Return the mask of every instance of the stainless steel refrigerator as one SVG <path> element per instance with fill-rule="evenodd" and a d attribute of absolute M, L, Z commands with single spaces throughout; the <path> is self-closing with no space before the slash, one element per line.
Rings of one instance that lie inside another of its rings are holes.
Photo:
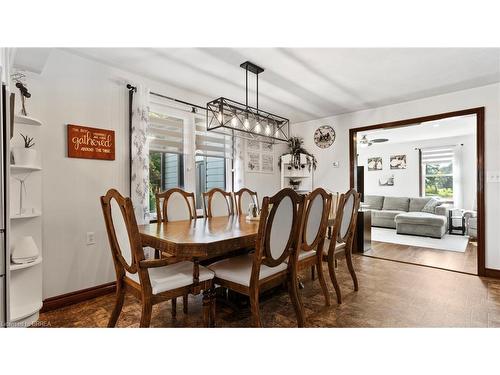
<path fill-rule="evenodd" d="M 7 200 L 8 188 L 6 183 L 8 178 L 9 158 L 9 153 L 10 125 L 10 98 L 7 90 L 5 84 L 1 81 L 0 100 L 0 327 L 5 327 L 8 317 L 8 266 L 11 260 L 8 260 L 7 241 L 8 209 L 6 204 Z M 2 70 L 0 66 L 0 77 L 2 77 Z"/>

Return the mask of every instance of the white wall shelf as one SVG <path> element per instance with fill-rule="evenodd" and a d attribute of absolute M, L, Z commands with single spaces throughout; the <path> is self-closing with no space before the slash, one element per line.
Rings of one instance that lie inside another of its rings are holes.
<path fill-rule="evenodd" d="M 21 165 L 17 165 L 14 164 L 10 165 L 11 172 L 26 172 L 41 171 L 42 169 L 42 168 L 37 166 Z"/>
<path fill-rule="evenodd" d="M 19 264 L 11 263 L 10 266 L 10 271 L 14 271 L 24 269 L 35 266 L 36 265 L 41 263 L 42 262 L 42 258 L 40 255 L 35 261 L 27 263 Z"/>
<path fill-rule="evenodd" d="M 36 212 L 22 214 L 20 215 L 15 214 L 11 214 L 10 219 L 25 219 L 39 217 L 43 214 L 39 211 L 34 211 Z"/>
<path fill-rule="evenodd" d="M 27 116 L 19 115 L 15 115 L 14 122 L 24 124 L 36 126 L 40 126 L 43 124 L 38 119 Z"/>

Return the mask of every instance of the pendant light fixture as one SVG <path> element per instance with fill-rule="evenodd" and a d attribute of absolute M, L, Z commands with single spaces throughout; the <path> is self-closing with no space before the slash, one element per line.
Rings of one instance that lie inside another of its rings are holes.
<path fill-rule="evenodd" d="M 289 120 L 285 118 L 259 109 L 259 90 L 258 81 L 259 75 L 264 69 L 248 61 L 246 61 L 239 66 L 245 70 L 246 84 L 246 100 L 244 104 L 222 97 L 207 103 L 207 130 L 225 130 L 238 137 L 271 143 L 280 142 L 287 142 L 289 135 Z M 256 78 L 256 107 L 252 107 L 248 105 L 248 72 L 255 74 Z"/>

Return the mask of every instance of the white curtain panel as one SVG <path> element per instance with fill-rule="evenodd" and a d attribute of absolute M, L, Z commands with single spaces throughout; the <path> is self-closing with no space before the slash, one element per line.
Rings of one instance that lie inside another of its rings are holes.
<path fill-rule="evenodd" d="M 462 145 L 458 145 L 454 147 L 453 156 L 453 195 L 454 207 L 462 209 L 464 204 L 463 203 L 463 192 L 462 185 L 463 187 L 462 174 Z"/>
<path fill-rule="evenodd" d="M 133 99 L 133 103 L 131 147 L 132 158 L 131 183 L 131 197 L 137 222 L 143 224 L 149 222 L 149 150 L 147 134 L 149 125 L 149 90 L 139 85 Z"/>
<path fill-rule="evenodd" d="M 245 145 L 244 139 L 235 136 L 234 141 L 234 156 L 233 154 L 234 160 L 234 179 L 235 183 L 234 190 L 235 192 L 246 186 L 245 185 L 245 179 L 244 172 L 245 168 L 244 155 L 245 150 L 244 149 L 244 143 Z"/>

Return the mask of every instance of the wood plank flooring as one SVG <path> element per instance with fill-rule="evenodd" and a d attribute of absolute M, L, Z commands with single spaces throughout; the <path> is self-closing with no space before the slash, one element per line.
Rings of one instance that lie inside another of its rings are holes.
<path fill-rule="evenodd" d="M 335 301 L 333 287 L 329 284 L 333 306 L 325 307 L 318 281 L 311 281 L 309 271 L 301 275 L 306 287 L 300 291 L 305 308 L 307 327 L 500 327 L 500 280 L 486 278 L 356 255 L 354 261 L 359 280 L 360 290 L 354 293 L 344 260 L 340 259 L 338 275 L 343 293 L 343 303 L 339 306 Z M 106 295 L 89 301 L 54 311 L 41 314 L 40 319 L 44 326 L 57 327 L 105 327 L 114 303 L 114 295 Z M 201 296 L 190 296 L 188 315 L 182 313 L 182 302 L 178 303 L 177 318 L 171 318 L 171 304 L 166 302 L 153 307 L 152 327 L 202 327 Z M 264 327 L 296 327 L 295 315 L 286 291 L 279 291 L 261 301 L 261 316 Z M 217 308 L 217 327 L 250 327 L 250 315 L 248 309 L 238 312 L 219 304 Z M 118 327 L 138 327 L 141 308 L 138 300 L 128 294 L 119 322 Z"/>
<path fill-rule="evenodd" d="M 363 255 L 379 258 L 393 260 L 415 264 L 434 267 L 477 275 L 477 242 L 469 241 L 465 253 L 426 248 L 397 244 L 372 241 L 372 248 Z"/>

